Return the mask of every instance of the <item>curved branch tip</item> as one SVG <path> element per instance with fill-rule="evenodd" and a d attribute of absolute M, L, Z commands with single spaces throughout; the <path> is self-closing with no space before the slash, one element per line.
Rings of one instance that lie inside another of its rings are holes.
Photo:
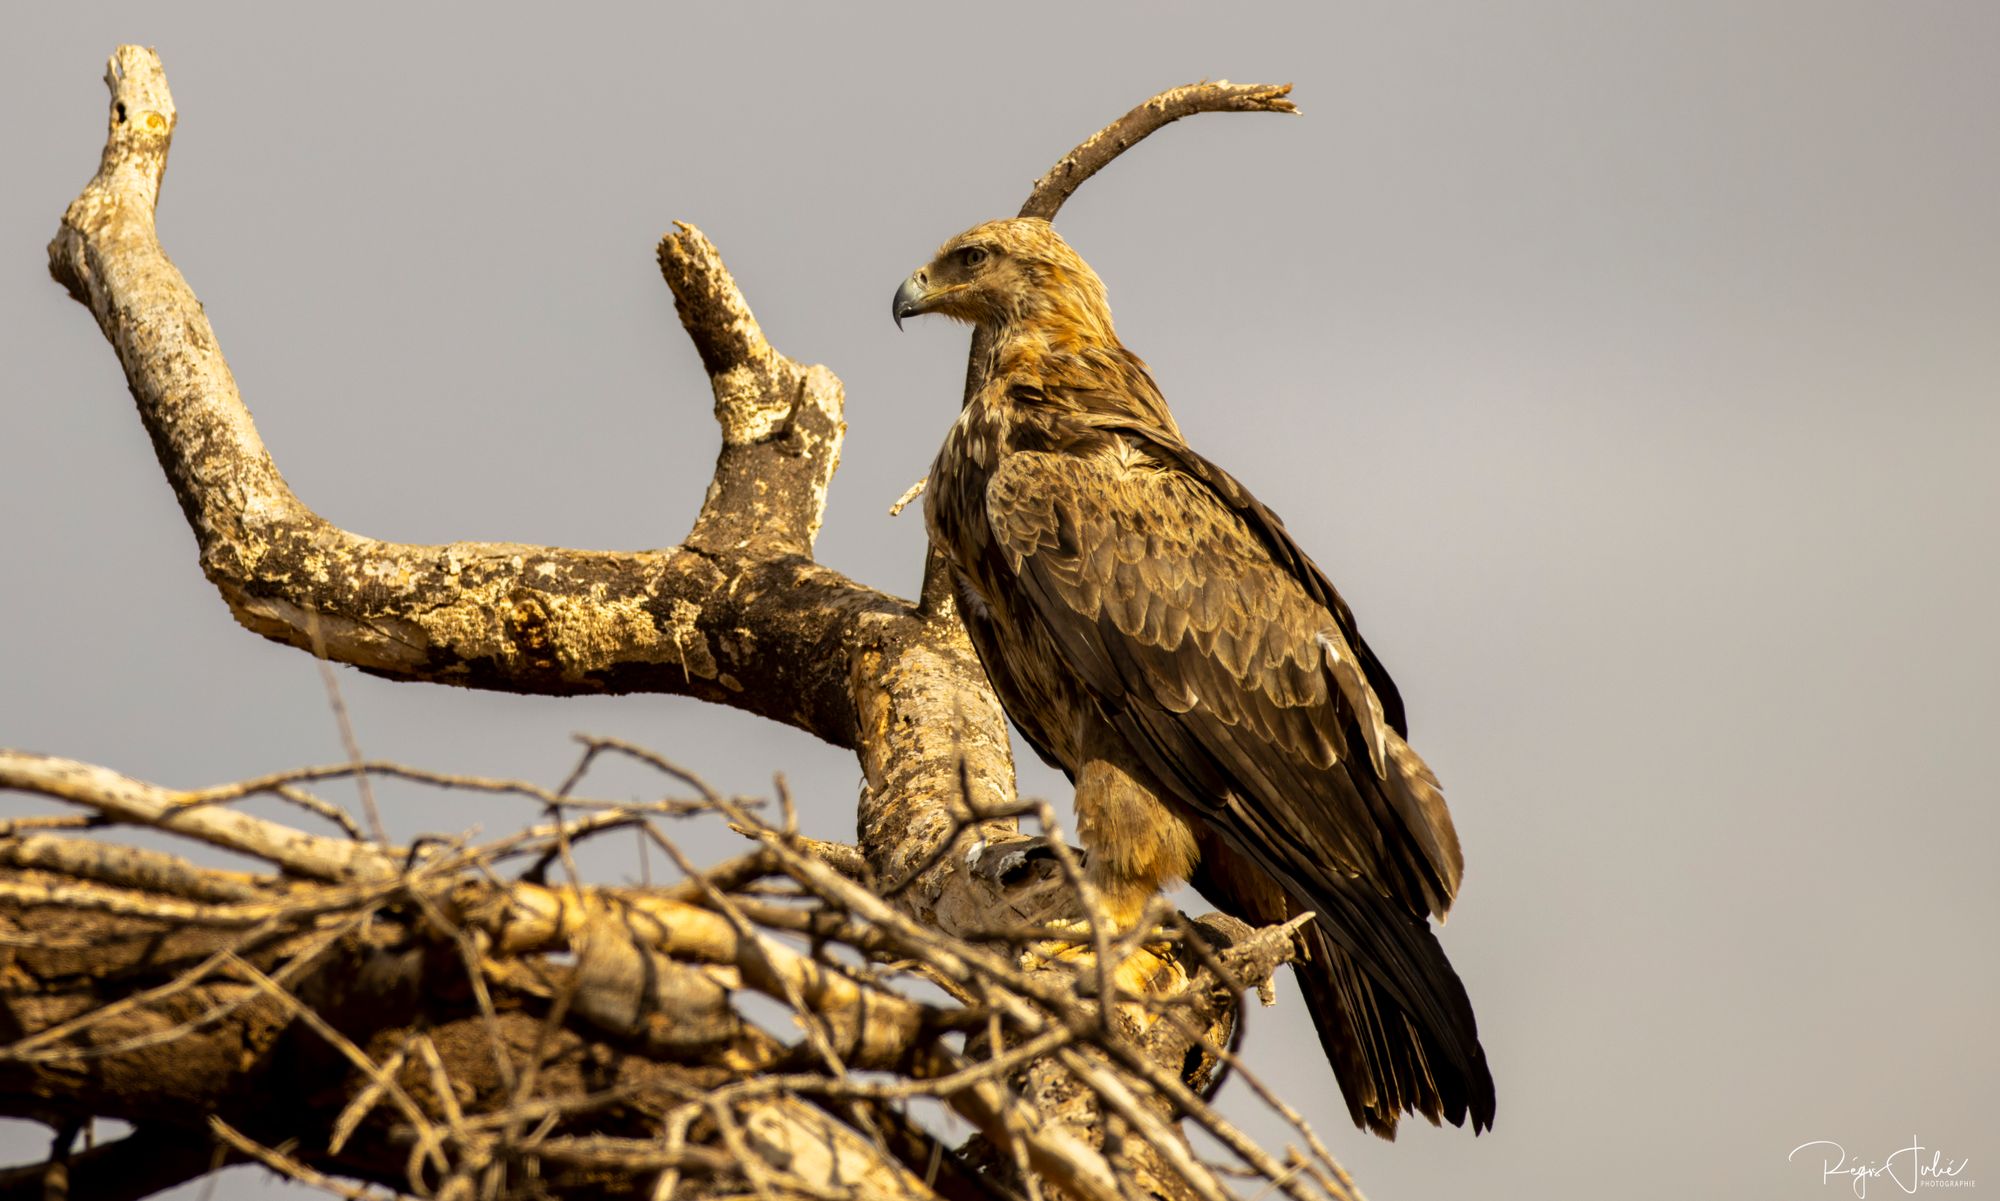
<path fill-rule="evenodd" d="M 1220 80 L 1198 82 L 1160 92 L 1077 145 L 1036 182 L 1018 215 L 1051 219 L 1081 184 L 1128 149 L 1162 127 L 1184 117 L 1204 112 L 1271 112 L 1297 115 L 1299 111 L 1289 97 L 1292 84 L 1236 84 Z"/>

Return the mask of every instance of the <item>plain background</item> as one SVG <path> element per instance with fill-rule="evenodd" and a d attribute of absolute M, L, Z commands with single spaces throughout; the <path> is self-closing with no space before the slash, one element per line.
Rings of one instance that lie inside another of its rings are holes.
<path fill-rule="evenodd" d="M 1996 509 L 2000 499 L 2000 7 L 1970 3 L 1579 3 L 1207 7 L 658 5 L 505 15 L 493 6 L 17 6 L 0 38 L 0 463 L 0 743 L 94 761 L 171 786 L 201 785 L 342 756 L 314 663 L 240 630 L 196 567 L 193 543 L 93 321 L 45 276 L 43 247 L 96 162 L 105 123 L 104 57 L 121 40 L 158 46 L 182 115 L 159 218 L 163 241 L 202 299 L 277 464 L 309 505 L 348 529 L 395 540 L 499 539 L 627 549 L 676 542 L 697 508 L 717 441 L 706 384 L 651 259 L 670 219 L 692 220 L 716 240 L 776 345 L 845 379 L 850 431 L 819 549 L 825 563 L 907 596 L 920 575 L 921 517 L 885 509 L 922 472 L 955 411 L 967 337 L 939 321 L 892 326 L 889 294 L 949 234 L 1017 207 L 1031 181 L 1075 141 L 1156 90 L 1202 77 L 1295 82 L 1304 117 L 1209 115 L 1169 128 L 1082 189 L 1057 224 L 1107 281 L 1123 338 L 1149 361 L 1193 443 L 1256 488 L 1341 586 L 1411 703 L 1415 744 L 1442 773 L 1468 856 L 1468 878 L 1444 940 L 1474 999 L 1501 1098 L 1492 1134 L 1412 1127 L 1393 1146 L 1353 1132 L 1288 980 L 1276 1010 L 1252 1012 L 1248 1055 L 1315 1124 L 1377 1201 L 1473 1196 L 1835 1198 L 1848 1188 L 1786 1153 L 1819 1138 L 1875 1161 L 1917 1138 L 2000 1190 L 2000 953 L 1995 950 Z M 340 675 L 364 750 L 445 770 L 559 779 L 578 729 L 632 737 L 748 793 L 787 772 L 817 835 L 852 837 L 853 759 L 758 718 L 668 697 L 529 700 Z M 513 829 L 529 810 L 385 789 L 393 832 Z M 587 866 L 611 882 L 640 871 L 629 845 L 602 848 Z M 226 1174 L 217 1198 L 283 1193 L 255 1168 Z M 1236 1085 L 1230 1111 L 1267 1140 L 1277 1129 Z M 44 1134 L 8 1124 L 11 1159 L 38 1157 Z M 1035 764 L 1023 787 L 1067 802 L 1067 787 Z M 689 830 L 697 859 L 729 851 L 728 835 Z M 653 783 L 609 773 L 600 792 L 641 796 Z"/>

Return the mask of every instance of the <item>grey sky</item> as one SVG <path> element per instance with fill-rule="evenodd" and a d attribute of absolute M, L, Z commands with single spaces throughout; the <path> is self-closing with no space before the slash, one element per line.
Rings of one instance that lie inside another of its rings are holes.
<path fill-rule="evenodd" d="M 2000 7 L 1961 3 L 1572 3 L 1278 7 L 828 6 L 639 7 L 501 19 L 488 7 L 21 5 L 0 39 L 6 185 L 0 189 L 1 741 L 187 786 L 341 756 L 313 663 L 240 630 L 205 580 L 106 344 L 43 269 L 43 247 L 102 145 L 104 56 L 121 40 L 159 48 L 182 113 L 159 222 L 166 247 L 203 300 L 269 448 L 299 495 L 333 521 L 375 537 L 633 547 L 676 542 L 695 511 L 716 444 L 706 384 L 651 260 L 669 220 L 696 222 L 717 242 L 777 346 L 842 375 L 851 425 L 820 558 L 868 583 L 909 594 L 920 569 L 921 517 L 884 510 L 925 468 L 955 409 L 966 336 L 938 321 L 896 332 L 885 311 L 893 286 L 952 232 L 1016 208 L 1031 180 L 1076 139 L 1157 89 L 1201 77 L 1294 81 L 1305 117 L 1205 116 L 1167 130 L 1083 188 L 1057 225 L 1107 281 L 1123 338 L 1150 363 L 1193 443 L 1253 486 L 1341 586 L 1410 702 L 1415 744 L 1442 775 L 1467 852 L 1467 882 L 1444 939 L 1476 1005 L 1501 1099 L 1491 1135 L 1412 1127 L 1392 1146 L 1353 1132 L 1294 993 L 1250 1016 L 1249 1051 L 1379 1201 L 1468 1196 L 1838 1198 L 1789 1149 L 1822 1137 L 1875 1160 L 1918 1137 L 2000 1189 L 1995 727 L 2000 724 L 1996 454 L 2000 424 Z M 447 769 L 556 778 L 580 728 L 635 738 L 746 792 L 786 771 L 819 835 L 852 836 L 853 759 L 751 716 L 662 697 L 545 701 L 383 682 L 340 672 L 366 751 Z M 510 828 L 526 811 L 390 793 L 394 831 Z M 216 1195 L 258 1197 L 279 1188 L 242 1169 Z M 1068 800 L 1060 779 L 1035 766 L 1023 786 Z M 1274 1134 L 1239 1087 L 1229 1097 L 1254 1132 Z M 43 1136 L 5 1127 L 16 1160 Z M 607 848 L 602 879 L 637 870 Z"/>

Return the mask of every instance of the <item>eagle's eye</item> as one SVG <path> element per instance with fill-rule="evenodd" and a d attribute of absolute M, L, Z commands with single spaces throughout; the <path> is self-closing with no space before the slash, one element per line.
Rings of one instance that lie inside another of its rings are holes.
<path fill-rule="evenodd" d="M 960 260 L 966 268 L 976 268 L 983 264 L 989 257 L 989 252 L 984 246 L 969 246 L 960 251 Z"/>

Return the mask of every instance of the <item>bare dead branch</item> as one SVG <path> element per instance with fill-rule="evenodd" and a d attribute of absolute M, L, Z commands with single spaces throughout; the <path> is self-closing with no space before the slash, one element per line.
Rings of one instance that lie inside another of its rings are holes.
<path fill-rule="evenodd" d="M 260 1163 L 282 1177 L 320 1189 L 351 1201 L 375 1201 L 382 1196 L 371 1189 L 353 1187 L 309 1167 L 284 1153 L 256 1142 L 238 1131 L 221 1118 L 212 1116 L 209 1120 L 210 1129 L 218 1139 L 240 1155 Z M 406 1194 L 392 1193 L 393 1201 L 420 1201 Z"/>
<path fill-rule="evenodd" d="M 316 612 L 308 612 L 307 617 L 307 634 L 338 730 L 349 761 L 356 766 L 354 777 L 363 810 L 376 845 L 387 847 L 390 842 L 377 805 L 372 783 L 363 765 L 365 761 L 333 666 L 326 658 L 321 627 Z"/>
<path fill-rule="evenodd" d="M 1062 205 L 1086 180 L 1150 134 L 1183 117 L 1208 112 L 1269 112 L 1297 114 L 1298 110 L 1288 97 L 1292 85 L 1234 84 L 1224 81 L 1201 82 L 1161 92 L 1081 142 L 1036 182 L 1018 215 L 1052 220 Z"/>
<path fill-rule="evenodd" d="M 65 759 L 0 750 L 0 789 L 29 792 L 85 807 L 120 822 L 148 826 L 264 860 L 299 875 L 322 880 L 372 879 L 393 875 L 397 866 L 389 851 L 362 843 L 313 835 L 227 809 L 189 805 L 183 795 L 95 766 Z"/>
<path fill-rule="evenodd" d="M 19 838 L 0 837 L 0 863 L 19 868 L 39 870 L 136 891 L 163 894 L 192 901 L 226 902 L 247 900 L 257 893 L 258 878 L 251 874 L 197 869 L 185 860 L 163 852 L 94 840 L 31 835 Z"/>
<path fill-rule="evenodd" d="M 837 466 L 843 427 L 841 382 L 825 367 L 804 367 L 777 353 L 766 340 L 713 244 L 694 226 L 677 222 L 677 230 L 660 241 L 657 257 L 683 323 L 709 371 L 723 443 L 710 489 L 687 545 L 710 555 L 752 551 L 764 556 L 810 556 L 824 510 L 826 489 Z"/>
<path fill-rule="evenodd" d="M 390 761 L 366 759 L 354 762 L 292 769 L 180 794 L 179 801 L 184 806 L 213 805 L 262 794 L 277 794 L 290 785 L 348 778 L 363 773 L 403 780 L 449 790 L 460 790 L 530 799 L 549 806 L 616 808 L 666 814 L 700 813 L 710 807 L 700 802 L 663 802 L 642 806 L 576 796 L 568 792 L 552 790 L 528 781 L 439 772 Z"/>

